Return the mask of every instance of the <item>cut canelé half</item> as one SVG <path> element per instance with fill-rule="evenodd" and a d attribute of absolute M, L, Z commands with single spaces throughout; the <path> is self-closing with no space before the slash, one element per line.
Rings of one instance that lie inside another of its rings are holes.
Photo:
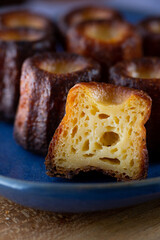
<path fill-rule="evenodd" d="M 134 27 L 124 21 L 116 20 L 96 20 L 91 22 L 84 22 L 77 25 L 73 27 L 68 31 L 67 36 L 67 49 L 68 51 L 91 57 L 96 60 L 101 64 L 104 77 L 102 81 L 107 81 L 109 67 L 122 60 L 132 60 L 130 59 L 141 57 L 142 55 L 141 37 L 138 34 Z"/>
<path fill-rule="evenodd" d="M 120 180 L 132 180 L 145 178 L 147 173 L 148 159 L 146 144 L 146 131 L 144 125 L 149 118 L 151 109 L 151 98 L 144 92 L 127 88 L 114 86 L 109 84 L 91 82 L 93 83 L 81 83 L 74 86 L 69 92 L 66 105 L 66 114 L 56 131 L 50 144 L 48 154 L 45 162 L 48 175 L 67 178 L 71 178 L 75 175 L 82 171 L 83 172 L 94 170 L 100 171 L 115 177 Z"/>

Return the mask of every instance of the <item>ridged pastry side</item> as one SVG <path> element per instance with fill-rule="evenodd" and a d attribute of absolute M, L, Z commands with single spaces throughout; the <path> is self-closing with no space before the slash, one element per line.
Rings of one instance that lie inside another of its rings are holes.
<path fill-rule="evenodd" d="M 110 82 L 116 85 L 128 87 L 137 89 L 145 91 L 152 99 L 152 110 L 150 118 L 146 126 L 147 132 L 147 145 L 151 158 L 155 155 L 155 159 L 157 159 L 157 156 L 160 152 L 159 146 L 160 142 L 160 129 L 159 125 L 160 117 L 160 110 L 159 112 L 160 100 L 159 96 L 160 94 L 160 59 L 153 57 L 147 57 L 129 61 L 125 61 L 118 63 L 110 69 Z"/>
<path fill-rule="evenodd" d="M 25 59 L 33 55 L 38 52 L 51 51 L 55 50 L 55 43 L 53 38 L 43 31 L 32 29 L 0 29 L 0 61 L 1 65 L 0 78 L 0 118 L 8 121 L 13 121 L 15 116 L 19 100 L 21 67 Z"/>
<path fill-rule="evenodd" d="M 155 17 L 150 17 L 143 20 L 139 23 L 137 27 L 141 36 L 142 36 L 143 48 L 143 50 L 144 56 L 148 56 L 155 57 L 155 56 L 160 57 L 160 17 L 154 16 Z"/>
<path fill-rule="evenodd" d="M 64 53 L 48 53 L 38 54 L 26 60 L 23 65 L 21 79 L 20 99 L 14 126 L 14 135 L 17 142 L 26 149 L 41 154 L 46 154 L 51 140 L 55 130 L 63 117 L 65 112 L 65 106 L 67 94 L 70 88 L 82 81 L 86 82 L 91 81 L 99 81 L 100 77 L 100 68 L 99 64 L 90 59 L 74 54 Z"/>

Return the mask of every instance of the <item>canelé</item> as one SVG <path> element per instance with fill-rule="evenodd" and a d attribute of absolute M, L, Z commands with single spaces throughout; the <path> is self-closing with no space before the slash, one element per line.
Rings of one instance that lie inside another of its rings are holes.
<path fill-rule="evenodd" d="M 159 149 L 160 141 L 160 110 L 159 112 L 160 106 L 160 59 L 158 58 L 151 58 L 147 57 L 149 58 L 136 59 L 138 60 L 123 62 L 119 63 L 112 68 L 111 67 L 110 76 L 111 82 L 117 85 L 127 86 L 138 89 L 141 89 L 149 94 L 153 101 L 152 108 L 151 116 L 146 126 L 148 131 L 147 132 L 147 136 L 148 148 L 150 155 L 151 156 L 160 152 L 160 147 Z"/>
<path fill-rule="evenodd" d="M 143 47 L 144 55 L 147 56 L 155 56 L 160 57 L 160 17 L 151 17 L 149 18 L 148 18 L 139 23 L 138 28 L 143 40 Z"/>
<path fill-rule="evenodd" d="M 99 20 L 118 19 L 122 19 L 122 18 L 121 14 L 117 11 L 103 6 L 86 6 L 84 7 L 80 7 L 68 12 L 68 13 L 61 18 L 59 22 L 59 26 L 62 33 L 65 36 L 70 27 L 74 26 L 82 22 L 90 21 L 95 20 Z"/>
<path fill-rule="evenodd" d="M 66 110 L 66 114 L 57 129 L 50 144 L 48 153 L 45 164 L 49 176 L 70 178 L 82 171 L 83 172 L 94 170 L 100 171 L 115 177 L 119 180 L 132 180 L 145 178 L 147 173 L 148 159 L 146 144 L 146 131 L 144 125 L 150 116 L 151 106 L 151 100 L 148 95 L 141 91 L 112 85 L 103 83 L 81 83 L 74 86 L 69 92 L 67 99 Z"/>
<path fill-rule="evenodd" d="M 64 53 L 46 53 L 41 55 L 37 55 L 26 60 L 24 63 L 22 70 L 21 83 L 20 96 L 20 100 L 14 127 L 14 135 L 17 142 L 26 149 L 41 154 L 46 154 L 47 152 L 48 146 L 56 128 L 64 115 L 66 98 L 68 91 L 75 84 L 79 82 L 99 81 L 100 77 L 100 67 L 98 63 L 86 58 L 75 54 Z"/>
<path fill-rule="evenodd" d="M 15 29 L 21 29 L 19 28 L 26 29 L 33 29 L 42 30 L 49 33 L 49 32 L 53 34 L 54 30 L 55 30 L 54 27 L 55 27 L 53 23 L 49 19 L 44 16 L 37 13 L 26 10 L 16 10 L 14 11 L 8 11 L 0 14 L 0 29 L 4 28 Z"/>
<path fill-rule="evenodd" d="M 104 78 L 103 81 L 107 81 L 108 70 L 110 66 L 111 66 L 117 62 L 123 60 L 129 60 L 135 58 L 141 57 L 142 53 L 141 39 L 134 27 L 126 22 L 117 20 L 100 20 L 96 21 L 81 23 L 72 28 L 68 31 L 67 38 L 67 47 L 68 51 L 78 53 L 87 56 L 89 56 L 96 60 L 101 64 Z"/>
<path fill-rule="evenodd" d="M 0 72 L 0 118 L 6 120 L 13 120 L 15 115 L 18 103 L 19 97 L 19 84 L 20 80 L 21 68 L 23 61 L 28 57 L 38 52 L 50 50 L 54 49 L 54 42 L 52 38 L 42 31 L 30 29 L 26 30 L 20 29 L 17 30 L 13 29 L 0 29 L 0 67 L 1 65 Z"/>

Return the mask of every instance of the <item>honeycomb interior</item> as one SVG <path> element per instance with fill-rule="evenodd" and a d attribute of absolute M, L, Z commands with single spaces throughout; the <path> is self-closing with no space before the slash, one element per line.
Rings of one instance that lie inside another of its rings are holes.
<path fill-rule="evenodd" d="M 100 41 L 107 42 L 118 42 L 124 39 L 128 33 L 129 29 L 127 25 L 119 22 L 120 23 L 116 22 L 115 24 L 107 25 L 109 24 L 100 23 L 90 24 L 86 25 L 85 29 L 84 30 L 85 35 L 90 38 Z"/>
<path fill-rule="evenodd" d="M 146 104 L 143 99 L 139 99 L 132 94 L 130 97 L 122 96 L 119 101 L 112 100 L 109 96 L 107 101 L 103 102 L 94 97 L 91 93 L 86 94 L 83 90 L 80 92 L 75 92 L 74 100 L 71 106 L 67 105 L 66 115 L 62 121 L 62 130 L 59 137 L 57 146 L 55 146 L 54 155 L 54 161 L 57 166 L 69 169 L 85 168 L 87 166 L 91 166 L 108 171 L 112 171 L 116 174 L 118 173 L 127 176 L 132 177 L 139 174 L 141 162 L 141 145 L 145 136 L 145 131 L 142 131 L 144 127 L 142 124 L 146 113 Z"/>
<path fill-rule="evenodd" d="M 82 11 L 77 12 L 71 16 L 70 20 L 70 24 L 77 24 L 84 21 L 92 20 L 96 19 L 97 20 L 107 19 L 111 18 L 112 14 L 111 11 L 107 10 L 100 9 L 96 9 L 90 8 L 92 9 L 86 9 Z"/>
<path fill-rule="evenodd" d="M 4 16 L 3 21 L 3 22 L 6 26 L 11 28 L 26 27 L 31 27 L 35 29 L 40 29 L 44 28 L 45 24 L 45 21 L 41 17 L 30 14 L 26 12 L 22 12 L 17 13 L 11 13 L 8 15 Z"/>
<path fill-rule="evenodd" d="M 58 74 L 64 74 L 79 71 L 85 68 L 88 64 L 87 64 L 84 59 L 83 61 L 78 59 L 73 61 L 68 59 L 57 59 L 53 61 L 43 61 L 39 64 L 39 68 L 45 71 L 47 71 L 51 73 Z"/>
<path fill-rule="evenodd" d="M 137 65 L 133 63 L 128 66 L 127 72 L 130 77 L 137 78 L 147 79 L 151 79 L 155 78 L 160 79 L 160 63 L 159 65 L 157 64 L 153 65 L 155 64 L 150 64 L 150 67 L 148 64 L 147 66 L 143 65 Z"/>
<path fill-rule="evenodd" d="M 42 33 L 39 32 L 39 33 L 24 32 L 16 31 L 17 30 L 13 31 L 5 31 L 1 30 L 0 33 L 0 40 L 5 41 L 35 41 L 41 38 L 42 37 Z"/>

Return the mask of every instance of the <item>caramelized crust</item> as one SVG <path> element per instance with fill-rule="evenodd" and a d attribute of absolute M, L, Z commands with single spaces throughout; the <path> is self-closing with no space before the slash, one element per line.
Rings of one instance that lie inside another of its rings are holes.
<path fill-rule="evenodd" d="M 155 56 L 159 57 L 160 55 L 160 17 L 152 17 L 148 18 L 139 23 L 138 28 L 143 40 L 143 47 L 144 55 L 147 56 Z"/>
<path fill-rule="evenodd" d="M 64 16 L 61 19 L 59 23 L 59 26 L 62 33 L 65 36 L 69 28 L 78 24 L 82 22 L 90 21 L 95 20 L 99 20 L 118 19 L 122 19 L 122 17 L 119 12 L 118 12 L 115 10 L 109 8 L 97 6 L 87 6 L 79 8 L 73 10 L 69 12 Z"/>
<path fill-rule="evenodd" d="M 124 60 L 129 60 L 134 58 L 141 57 L 142 52 L 141 49 L 141 38 L 137 33 L 133 26 L 125 22 L 116 20 L 102 20 L 96 21 L 81 23 L 77 25 L 68 31 L 67 38 L 67 47 L 68 51 L 78 53 L 83 55 L 92 57 L 100 63 L 102 67 L 104 77 L 103 81 L 107 81 L 106 75 L 108 75 L 108 71 L 109 67 L 119 61 Z"/>
<path fill-rule="evenodd" d="M 27 57 L 31 56 L 36 53 L 54 49 L 54 42 L 52 38 L 42 31 L 38 30 L 16 29 L 18 30 L 12 29 L 0 29 L 0 62 L 1 66 L 0 77 L 0 118 L 6 120 L 13 120 L 15 115 L 18 103 L 19 97 L 19 84 L 20 80 L 21 68 L 23 62 Z"/>
<path fill-rule="evenodd" d="M 141 91 L 125 88 L 103 83 L 93 83 L 81 83 L 74 86 L 69 92 L 67 99 L 66 110 L 66 114 L 57 129 L 50 144 L 45 164 L 49 176 L 71 178 L 82 170 L 83 172 L 96 170 L 115 177 L 119 180 L 132 180 L 145 178 L 147 174 L 148 158 L 146 144 L 146 131 L 144 125 L 149 118 L 151 109 L 151 100 L 148 95 Z"/>
<path fill-rule="evenodd" d="M 94 61 L 75 54 L 59 53 L 50 54 L 49 52 L 44 54 L 35 56 L 26 60 L 23 66 L 21 80 L 21 86 L 20 101 L 16 117 L 14 128 L 14 135 L 17 142 L 26 149 L 41 154 L 46 154 L 48 147 L 50 141 L 56 128 L 64 115 L 66 96 L 70 88 L 75 84 L 82 81 L 98 81 L 100 78 L 100 66 Z"/>
<path fill-rule="evenodd" d="M 148 133 L 147 139 L 148 147 L 150 155 L 154 156 L 152 155 L 160 152 L 159 148 L 160 140 L 159 141 L 160 131 L 159 125 L 160 117 L 159 107 L 160 105 L 160 97 L 159 99 L 160 91 L 160 59 L 156 58 L 141 58 L 143 59 L 139 59 L 132 61 L 128 61 L 119 63 L 112 68 L 111 67 L 110 74 L 110 81 L 115 84 L 117 85 L 126 86 L 134 88 L 143 90 L 149 94 L 153 101 L 151 117 L 146 126 L 147 128 L 147 135 Z"/>

